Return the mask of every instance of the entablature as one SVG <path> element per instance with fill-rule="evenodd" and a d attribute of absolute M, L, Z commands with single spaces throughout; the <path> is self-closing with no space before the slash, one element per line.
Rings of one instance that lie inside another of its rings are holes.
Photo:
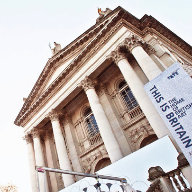
<path fill-rule="evenodd" d="M 162 37 L 166 38 L 174 43 L 183 50 L 191 56 L 192 54 L 192 50 L 191 46 L 186 43 L 159 22 L 150 16 L 145 16 L 140 20 L 135 17 L 120 7 L 119 7 L 112 12 L 100 21 L 102 22 L 95 25 L 55 55 L 49 60 L 26 101 L 23 106 L 14 123 L 17 125 L 22 126 L 26 123 L 25 119 L 30 119 L 29 117 L 37 108 L 41 108 L 45 103 L 51 97 L 55 94 L 54 91 L 61 87 L 64 84 L 60 82 L 67 82 L 65 77 L 69 77 L 69 73 L 78 70 L 80 65 L 83 63 L 89 62 L 92 58 L 101 48 L 101 47 L 105 46 L 108 41 L 122 28 L 128 24 L 134 32 L 144 38 L 145 32 L 147 33 L 150 31 L 146 29 L 154 30 L 162 35 Z M 40 96 L 38 95 L 39 91 L 45 80 L 52 68 L 71 52 L 77 49 L 78 45 L 82 45 L 81 41 L 84 37 L 84 39 L 87 43 L 90 36 L 91 40 L 63 71 L 50 85 Z M 151 24 L 151 20 L 155 22 L 155 24 Z M 163 28 L 163 30 L 160 29 Z"/>

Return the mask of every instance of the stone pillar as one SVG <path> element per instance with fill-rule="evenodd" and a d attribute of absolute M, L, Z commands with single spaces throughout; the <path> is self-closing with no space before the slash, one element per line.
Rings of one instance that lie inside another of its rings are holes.
<path fill-rule="evenodd" d="M 72 171 L 72 170 L 69 158 L 67 152 L 67 150 L 64 139 L 62 132 L 62 129 L 59 120 L 59 115 L 61 115 L 54 110 L 52 110 L 48 115 L 51 120 L 55 142 L 57 152 L 60 166 L 61 169 L 66 170 Z M 62 174 L 63 178 L 64 186 L 66 187 L 74 183 L 74 180 L 73 175 L 66 174 Z"/>
<path fill-rule="evenodd" d="M 178 169 L 180 169 L 183 175 L 188 182 L 191 188 L 192 188 L 192 169 L 189 164 L 189 163 L 185 157 L 183 153 L 180 153 L 178 157 L 177 156 L 178 164 Z"/>
<path fill-rule="evenodd" d="M 74 170 L 74 171 L 78 172 L 82 172 L 80 161 L 78 155 L 79 154 L 78 143 L 75 135 L 74 128 L 73 124 L 72 123 L 71 117 L 67 115 L 65 115 L 65 127 L 64 125 L 66 134 L 66 140 L 69 150 L 70 159 L 71 159 Z M 83 178 L 81 176 L 77 176 L 75 177 L 79 180 Z"/>
<path fill-rule="evenodd" d="M 33 137 L 34 149 L 35 153 L 36 165 L 39 166 L 45 166 L 45 162 L 44 161 L 42 148 L 40 138 L 40 131 L 36 128 L 34 128 L 31 132 L 31 133 Z M 47 184 L 45 183 L 47 183 L 46 176 L 43 175 L 46 173 L 38 173 L 39 183 L 40 192 L 41 191 L 45 191 L 45 189 L 48 190 Z"/>
<path fill-rule="evenodd" d="M 33 141 L 32 137 L 28 134 L 26 134 L 24 138 L 24 140 L 25 140 L 27 144 L 28 156 L 29 164 L 30 178 L 31 182 L 32 192 L 38 192 L 37 183 L 36 174 L 35 165 L 36 165 L 35 161 L 35 157 L 33 145 Z"/>
<path fill-rule="evenodd" d="M 166 135 L 172 136 L 161 118 L 158 113 L 148 96 L 143 88 L 143 84 L 133 69 L 131 65 L 127 60 L 126 55 L 122 53 L 118 50 L 115 51 L 112 51 L 111 55 L 108 57 L 112 57 L 112 58 L 115 62 L 119 68 L 123 75 L 126 81 L 142 110 L 149 122 L 152 127 L 158 138 L 160 138 Z"/>
<path fill-rule="evenodd" d="M 120 121 L 120 119 L 118 119 L 118 115 L 117 112 L 114 107 L 109 94 L 107 90 L 106 85 L 102 83 L 100 83 L 100 92 L 99 96 L 100 102 L 111 124 L 111 127 L 116 137 L 122 152 L 124 156 L 126 156 L 132 153 L 131 147 L 130 147 L 128 142 L 125 136 L 124 130 L 122 129 L 122 125 Z"/>
<path fill-rule="evenodd" d="M 148 53 L 150 50 L 150 53 L 154 52 L 154 49 L 151 48 L 150 45 L 147 44 L 142 41 L 142 40 L 135 36 L 131 36 L 133 37 L 126 38 L 124 42 L 125 45 L 133 55 L 137 61 L 143 71 L 148 78 L 150 80 L 151 80 L 157 76 L 162 72 L 156 64 L 151 58 L 144 50 L 142 47 L 144 44 L 147 49 Z"/>
<path fill-rule="evenodd" d="M 44 141 L 45 139 L 45 148 L 46 152 L 47 162 L 48 167 L 53 168 L 57 168 L 54 165 L 52 153 L 51 148 L 51 144 L 52 144 L 50 140 L 51 138 L 52 133 L 51 132 L 47 130 L 45 134 Z M 59 190 L 59 188 L 57 182 L 57 178 L 56 173 L 52 172 L 48 172 L 50 178 L 50 182 L 52 190 L 52 192 L 58 192 Z"/>
<path fill-rule="evenodd" d="M 152 182 L 153 183 L 158 181 L 159 179 L 161 187 L 161 188 L 163 192 L 176 192 L 176 191 L 173 186 L 172 182 L 169 176 L 167 175 L 166 174 L 160 166 L 155 166 L 157 167 L 152 167 L 148 169 L 149 176 L 148 181 Z M 148 190 L 150 191 L 150 188 L 153 189 L 152 188 L 152 186 L 151 188 L 150 186 Z M 154 190 L 155 192 L 155 190 L 154 188 L 152 191 Z"/>
<path fill-rule="evenodd" d="M 167 67 L 159 58 L 156 53 L 155 49 L 153 48 L 152 47 L 152 46 L 146 43 L 145 42 L 145 46 L 143 47 L 145 51 L 151 58 L 156 64 L 161 71 L 165 71 L 163 70 L 167 69 Z"/>
<path fill-rule="evenodd" d="M 86 76 L 84 80 L 81 81 L 80 86 L 82 86 L 83 87 L 88 99 L 92 110 L 99 128 L 100 132 L 102 138 L 109 156 L 112 163 L 122 158 L 123 156 L 122 152 L 113 132 L 110 124 L 105 113 L 101 104 L 94 88 L 94 83 Z"/>

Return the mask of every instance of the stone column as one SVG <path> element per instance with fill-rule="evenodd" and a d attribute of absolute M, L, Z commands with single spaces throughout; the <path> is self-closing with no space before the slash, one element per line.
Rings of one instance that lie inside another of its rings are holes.
<path fill-rule="evenodd" d="M 46 152 L 47 162 L 48 167 L 53 168 L 57 168 L 54 165 L 54 161 L 53 159 L 51 147 L 53 147 L 50 145 L 52 145 L 51 141 L 50 141 L 52 133 L 50 131 L 46 130 L 45 137 L 44 136 L 45 144 L 45 148 Z M 52 172 L 48 172 L 50 179 L 51 189 L 52 187 L 52 192 L 56 192 L 60 190 L 59 189 L 57 182 L 57 178 L 56 173 Z"/>
<path fill-rule="evenodd" d="M 145 51 L 150 57 L 162 72 L 163 71 L 166 69 L 167 69 L 167 67 L 159 58 L 156 53 L 155 49 L 153 48 L 152 47 L 150 44 L 145 43 L 144 47 L 143 48 Z"/>
<path fill-rule="evenodd" d="M 177 158 L 178 162 L 178 166 L 177 169 L 181 170 L 182 173 L 185 178 L 188 182 L 191 188 L 192 188 L 192 169 L 189 164 L 189 163 L 185 157 L 183 153 L 180 153 L 178 157 Z"/>
<path fill-rule="evenodd" d="M 131 36 L 133 37 L 126 38 L 124 42 L 124 44 L 129 50 L 133 55 L 137 61 L 143 71 L 148 78 L 150 80 L 151 80 L 157 76 L 162 72 L 156 64 L 151 58 L 144 50 L 142 47 L 144 44 L 147 49 L 147 50 L 151 52 L 154 51 L 152 48 L 149 48 L 150 45 L 148 45 L 142 41 L 142 40 L 135 36 Z"/>
<path fill-rule="evenodd" d="M 70 157 L 74 170 L 74 171 L 78 172 L 82 172 L 80 161 L 78 156 L 79 152 L 77 138 L 76 138 L 74 130 L 74 126 L 73 126 L 71 117 L 67 115 L 65 115 L 65 126 L 64 124 L 66 135 L 66 141 L 69 149 L 69 153 Z M 75 177 L 79 180 L 83 178 L 81 176 L 77 176 Z"/>
<path fill-rule="evenodd" d="M 33 145 L 33 140 L 31 136 L 32 135 L 27 134 L 24 136 L 24 140 L 25 140 L 27 144 L 28 156 L 29 164 L 30 178 L 31 182 L 32 192 L 38 192 L 37 183 L 36 175 L 35 164 L 36 164 L 35 161 L 35 157 Z"/>
<path fill-rule="evenodd" d="M 131 65 L 128 61 L 125 54 L 122 53 L 118 50 L 114 51 L 112 51 L 111 55 L 108 57 L 112 57 L 112 58 L 115 62 L 119 68 L 125 79 L 132 92 L 136 99 L 142 110 L 149 122 L 152 127 L 158 138 L 160 138 L 166 135 L 168 135 L 172 137 L 169 131 L 158 113 L 148 96 L 143 88 L 143 84 L 133 69 Z M 175 142 L 173 143 L 176 144 L 176 143 L 173 138 L 171 139 Z"/>
<path fill-rule="evenodd" d="M 48 115 L 50 119 L 52 124 L 53 132 L 54 135 L 56 148 L 58 156 L 60 167 L 61 169 L 66 170 L 72 171 L 72 170 L 69 158 L 67 152 L 67 150 L 64 139 L 62 132 L 62 129 L 59 120 L 59 115 L 61 115 L 54 110 L 52 110 Z M 72 175 L 66 174 L 62 174 L 63 178 L 64 186 L 66 187 L 74 183 L 74 179 Z"/>
<path fill-rule="evenodd" d="M 34 149 L 35 153 L 36 165 L 39 166 L 45 166 L 45 162 L 44 161 L 42 148 L 40 138 L 40 131 L 36 128 L 34 128 L 31 132 L 31 133 L 33 137 Z M 45 187 L 47 190 L 47 185 L 46 183 L 47 181 L 45 176 L 43 175 L 46 173 L 38 173 L 39 181 L 39 185 L 40 191 L 45 191 Z"/>
<path fill-rule="evenodd" d="M 82 80 L 79 86 L 81 86 L 83 87 L 88 99 L 92 110 L 99 128 L 100 133 L 104 143 L 109 156 L 112 163 L 122 158 L 123 156 L 122 152 L 113 132 L 110 124 L 105 113 L 101 104 L 94 88 L 94 83 L 86 76 L 84 80 Z"/>
<path fill-rule="evenodd" d="M 99 96 L 100 102 L 111 124 L 111 127 L 116 137 L 122 152 L 124 156 L 126 156 L 132 153 L 131 147 L 130 147 L 125 135 L 125 134 L 122 128 L 122 124 L 121 123 L 119 118 L 118 120 L 118 116 L 117 112 L 114 107 L 109 94 L 107 90 L 106 86 L 104 83 L 100 83 L 100 92 Z"/>

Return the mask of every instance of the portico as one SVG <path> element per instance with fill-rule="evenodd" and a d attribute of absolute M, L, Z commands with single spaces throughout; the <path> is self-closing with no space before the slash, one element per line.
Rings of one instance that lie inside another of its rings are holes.
<path fill-rule="evenodd" d="M 164 123 L 149 99 L 143 88 L 143 85 L 157 76 L 169 65 L 162 58 L 158 56 L 159 50 L 158 42 L 152 41 L 154 36 L 147 32 L 143 35 L 138 29 L 132 31 L 127 23 L 126 19 L 120 21 L 121 15 L 121 7 L 118 11 L 110 12 L 107 21 L 102 20 L 71 44 L 54 55 L 48 62 L 42 73 L 25 103 L 15 122 L 18 125 L 24 127 L 24 132 L 28 150 L 30 171 L 32 187 L 33 192 L 37 191 L 37 182 L 35 178 L 35 165 L 56 168 L 73 171 L 92 173 L 110 164 L 115 162 L 157 139 L 166 135 L 170 136 L 178 151 L 180 150 Z M 80 179 L 71 175 L 61 175 L 53 173 L 49 173 L 46 177 L 47 181 L 47 186 L 43 184 L 44 176 L 39 173 L 40 190 L 46 189 L 50 192 L 56 192 Z M 184 58 L 191 61 L 192 58 Z"/>

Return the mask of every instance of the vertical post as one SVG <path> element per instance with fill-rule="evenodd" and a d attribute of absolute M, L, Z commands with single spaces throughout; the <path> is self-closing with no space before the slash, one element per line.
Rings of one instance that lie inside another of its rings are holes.
<path fill-rule="evenodd" d="M 62 132 L 62 128 L 59 121 L 59 116 L 62 115 L 54 110 L 53 110 L 47 115 L 51 120 L 55 142 L 56 147 L 59 161 L 60 167 L 61 169 L 68 170 L 72 170 L 71 164 L 68 155 L 67 150 L 64 139 Z M 66 187 L 74 183 L 74 179 L 72 175 L 68 175 L 64 174 L 63 176 L 63 180 L 65 187 Z"/>
<path fill-rule="evenodd" d="M 94 88 L 94 83 L 91 79 L 86 76 L 84 80 L 82 80 L 79 86 L 81 86 L 83 87 L 88 99 L 92 110 L 99 128 L 100 133 L 105 145 L 107 151 L 109 155 L 110 159 L 112 163 L 122 158 L 123 156 L 122 152 L 113 132 L 109 121 L 100 102 L 98 97 Z"/>

